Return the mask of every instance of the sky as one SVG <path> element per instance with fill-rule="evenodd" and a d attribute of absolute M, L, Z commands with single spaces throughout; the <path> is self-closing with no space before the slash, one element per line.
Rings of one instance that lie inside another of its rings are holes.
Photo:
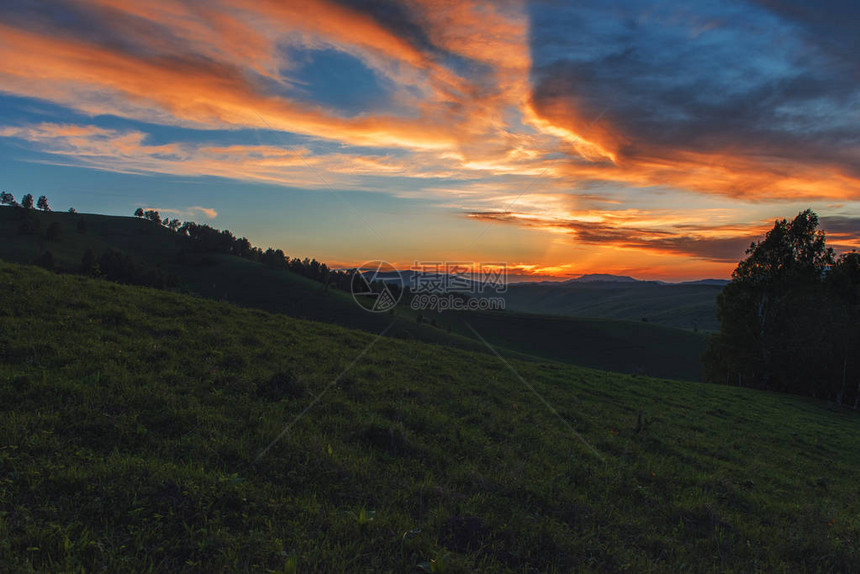
<path fill-rule="evenodd" d="M 830 245 L 841 251 L 860 247 L 860 4 L 852 0 L 694 0 L 689 2 L 456 0 L 3 0 L 0 11 L 0 188 L 17 196 L 46 194 L 55 208 L 129 216 L 138 206 L 232 231 L 262 247 L 282 248 L 289 256 L 314 257 L 336 267 L 383 259 L 402 269 L 430 261 L 505 263 L 510 274 L 524 280 L 606 272 L 662 281 L 728 277 L 748 246 L 780 219 L 811 207 L 819 216 Z"/>

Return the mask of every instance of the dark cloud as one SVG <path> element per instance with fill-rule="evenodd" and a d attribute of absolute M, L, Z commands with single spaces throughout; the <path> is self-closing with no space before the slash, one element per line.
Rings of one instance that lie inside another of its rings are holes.
<path fill-rule="evenodd" d="M 827 234 L 856 241 L 860 240 L 860 218 L 855 217 L 837 216 L 825 216 L 819 218 L 820 226 Z"/>
<path fill-rule="evenodd" d="M 395 0 L 334 0 L 339 4 L 355 10 L 372 18 L 381 26 L 394 35 L 409 43 L 417 49 L 443 63 L 450 69 L 463 77 L 468 77 L 471 84 L 469 95 L 474 98 L 490 97 L 497 89 L 492 80 L 485 77 L 492 75 L 493 70 L 491 66 L 464 57 L 434 43 L 426 29 L 427 23 L 414 5 Z M 450 24 L 455 25 L 457 20 L 452 19 Z"/>
<path fill-rule="evenodd" d="M 804 39 L 810 46 L 820 50 L 832 59 L 832 64 L 854 74 L 855 82 L 860 71 L 860 4 L 855 0 L 821 0 L 814 2 L 802 0 L 756 0 L 755 2 L 781 18 L 794 24 L 802 31 Z"/>
<path fill-rule="evenodd" d="M 334 0 L 339 4 L 363 13 L 371 17 L 390 32 L 409 42 L 414 46 L 425 51 L 434 51 L 435 47 L 427 35 L 417 14 L 410 10 L 406 4 L 392 0 Z"/>
<path fill-rule="evenodd" d="M 153 46 L 158 46 L 161 53 L 180 52 L 193 53 L 192 45 L 174 35 L 167 27 L 146 19 L 98 5 L 90 5 L 74 0 L 10 0 L 11 5 L 3 20 L 21 29 L 49 34 L 53 37 L 85 40 L 115 51 L 138 56 L 154 55 Z"/>
<path fill-rule="evenodd" d="M 615 226 L 608 223 L 583 221 L 563 220 L 549 221 L 515 215 L 507 212 L 468 212 L 467 217 L 490 222 L 509 223 L 539 228 L 544 227 L 567 230 L 571 235 L 574 242 L 583 244 L 615 246 L 688 256 L 718 262 L 736 262 L 742 259 L 751 242 L 759 238 L 759 232 L 722 237 L 708 237 L 698 234 L 714 230 L 715 228 L 687 226 L 681 231 L 676 232 L 664 230 Z"/>
<path fill-rule="evenodd" d="M 564 110 L 572 110 L 583 119 L 601 116 L 618 135 L 620 157 L 665 156 L 678 149 L 709 153 L 722 150 L 815 163 L 837 163 L 846 174 L 860 175 L 857 146 L 860 142 L 860 125 L 855 110 L 860 91 L 856 75 L 845 74 L 847 65 L 860 70 L 860 3 L 833 1 L 826 8 L 815 4 L 764 1 L 737 11 L 703 3 L 694 14 L 681 10 L 647 8 L 636 1 L 613 3 L 613 8 L 577 7 L 566 12 L 533 10 L 532 50 L 534 57 L 532 80 L 535 109 L 564 123 Z M 828 60 L 811 56 L 806 44 L 797 41 L 793 32 L 798 26 L 805 31 L 804 36 L 834 56 Z"/>

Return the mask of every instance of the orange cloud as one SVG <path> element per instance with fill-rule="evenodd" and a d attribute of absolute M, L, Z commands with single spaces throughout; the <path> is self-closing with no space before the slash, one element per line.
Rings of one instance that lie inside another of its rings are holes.
<path fill-rule="evenodd" d="M 174 208 L 154 207 L 142 207 L 143 211 L 153 210 L 157 211 L 161 214 L 166 214 L 193 219 L 196 215 L 201 214 L 210 219 L 214 219 L 218 216 L 218 212 L 214 209 L 200 206 L 193 206 L 186 208 L 178 209 Z"/>
<path fill-rule="evenodd" d="M 487 156 L 487 146 L 503 151 L 508 142 L 506 110 L 515 110 L 528 93 L 527 21 L 521 3 L 450 2 L 423 0 L 411 4 L 435 49 L 426 49 L 380 23 L 372 15 L 329 0 L 308 0 L 301 2 L 219 0 L 205 5 L 174 0 L 135 2 L 115 0 L 66 0 L 112 36 L 79 33 L 54 26 L 48 19 L 24 23 L 11 21 L 0 24 L 0 79 L 3 91 L 52 101 L 92 115 L 111 114 L 159 123 L 200 128 L 268 128 L 340 141 L 348 144 L 448 150 L 459 149 L 471 156 Z M 413 110 L 409 117 L 363 114 L 355 119 L 290 97 L 291 81 L 283 45 L 317 48 L 331 47 L 349 53 L 395 82 L 397 98 Z M 446 51 L 480 64 L 467 77 L 451 70 L 444 61 Z"/>
<path fill-rule="evenodd" d="M 590 119 L 564 98 L 551 98 L 540 106 L 529 105 L 531 124 L 546 133 L 558 136 L 570 144 L 579 156 L 557 168 L 556 175 L 573 180 L 597 180 L 619 182 L 635 187 L 661 186 L 732 197 L 749 201 L 799 199 L 860 199 L 860 178 L 847 173 L 844 164 L 815 161 L 799 161 L 758 150 L 748 149 L 739 141 L 738 148 L 707 151 L 662 147 L 643 141 L 635 141 L 601 116 Z"/>
<path fill-rule="evenodd" d="M 708 222 L 708 211 L 692 215 L 668 211 L 643 212 L 638 210 L 615 211 L 594 211 L 572 212 L 562 216 L 539 215 L 519 212 L 471 212 L 468 217 L 488 222 L 507 223 L 541 229 L 566 235 L 573 242 L 580 245 L 590 245 L 663 255 L 681 255 L 697 259 L 725 263 L 735 263 L 741 259 L 750 242 L 764 234 L 770 226 L 765 223 L 716 225 Z"/>
<path fill-rule="evenodd" d="M 13 137 L 33 143 L 41 151 L 62 159 L 45 162 L 64 165 L 79 165 L 105 171 L 124 173 L 183 175 L 190 176 L 215 176 L 231 179 L 269 183 L 298 187 L 327 189 L 333 186 L 378 191 L 378 186 L 371 182 L 364 184 L 361 177 L 398 176 L 420 179 L 452 176 L 452 170 L 441 170 L 432 164 L 381 156 L 335 153 L 314 155 L 305 147 L 284 148 L 265 145 L 219 145 L 183 143 L 151 144 L 146 133 L 135 130 L 114 130 L 91 126 L 44 123 L 30 126 L 0 127 L 0 137 Z"/>
<path fill-rule="evenodd" d="M 835 161 L 796 161 L 739 148 L 704 152 L 664 147 L 637 140 L 600 113 L 593 114 L 568 93 L 533 94 L 531 89 L 528 17 L 522 1 L 486 2 L 475 0 L 407 0 L 406 7 L 423 35 L 419 40 L 364 11 L 330 0 L 307 0 L 303 2 L 218 0 L 206 4 L 180 1 L 65 0 L 111 32 L 110 38 L 59 27 L 47 18 L 36 21 L 7 20 L 0 24 L 0 87 L 4 92 L 49 100 L 92 115 L 109 114 L 163 124 L 206 129 L 268 128 L 361 146 L 386 146 L 411 150 L 413 163 L 365 154 L 350 158 L 352 173 L 455 178 L 503 177 L 495 198 L 520 201 L 514 188 L 574 188 L 590 181 L 614 182 L 635 188 L 660 186 L 756 201 L 808 198 L 854 199 L 860 197 L 860 180 Z M 179 144 L 147 145 L 143 134 L 59 133 L 63 141 L 50 145 L 49 152 L 79 157 L 111 156 L 98 139 L 106 137 L 117 147 L 108 165 L 134 171 L 177 172 L 179 159 L 190 162 L 189 173 L 211 168 L 211 176 L 225 173 L 214 158 L 229 163 L 233 176 L 280 183 L 296 174 L 295 186 L 309 180 L 288 170 L 313 162 L 310 154 L 293 155 L 280 149 L 193 148 Z M 409 104 L 409 117 L 366 113 L 352 117 L 291 97 L 288 62 L 282 46 L 329 47 L 352 54 L 399 85 L 399 99 Z M 452 56 L 470 63 L 469 73 L 448 62 Z M 334 170 L 346 174 L 336 156 L 328 155 Z"/>
<path fill-rule="evenodd" d="M 263 94 L 252 82 L 236 69 L 222 64 L 199 60 L 122 53 L 80 40 L 54 37 L 18 30 L 0 23 L 0 73 L 5 91 L 48 99 L 93 114 L 111 113 L 156 121 L 202 127 L 246 127 L 271 128 L 362 145 L 389 145 L 419 148 L 448 148 L 455 139 L 443 127 L 430 125 L 415 120 L 390 117 L 340 118 L 319 108 Z"/>

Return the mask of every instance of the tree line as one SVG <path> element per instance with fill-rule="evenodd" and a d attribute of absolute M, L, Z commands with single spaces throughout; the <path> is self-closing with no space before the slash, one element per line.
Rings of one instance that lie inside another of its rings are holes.
<path fill-rule="evenodd" d="M 135 216 L 165 227 L 178 234 L 187 237 L 191 240 L 191 247 L 194 252 L 204 253 L 234 255 L 275 268 L 285 269 L 321 283 L 327 288 L 334 288 L 349 291 L 352 275 L 350 271 L 332 270 L 324 263 L 311 258 L 288 257 L 281 249 L 268 248 L 264 250 L 254 245 L 245 237 L 237 237 L 228 229 L 221 230 L 208 225 L 189 221 L 182 222 L 177 219 L 163 218 L 157 210 L 145 210 L 139 207 L 134 212 Z"/>
<path fill-rule="evenodd" d="M 714 382 L 793 393 L 828 399 L 857 408 L 860 403 L 860 253 L 853 251 L 836 256 L 834 250 L 826 245 L 826 238 L 815 212 L 806 209 L 791 220 L 779 219 L 762 240 L 752 243 L 717 300 L 717 312 L 721 327 L 720 332 L 710 338 L 704 358 L 707 379 Z"/>
<path fill-rule="evenodd" d="M 281 249 L 268 248 L 264 250 L 255 246 L 245 237 L 238 237 L 228 230 L 221 230 L 208 225 L 161 216 L 157 210 L 138 207 L 133 213 L 135 217 L 154 223 L 191 240 L 192 252 L 234 255 L 280 269 L 284 269 L 321 283 L 326 290 L 332 288 L 348 292 L 352 291 L 354 281 L 358 281 L 355 269 L 335 270 L 313 258 L 288 257 Z M 110 249 L 98 256 L 88 251 L 81 260 L 79 271 L 91 276 L 103 277 L 118 282 L 163 288 L 176 287 L 178 282 L 175 275 L 162 271 L 159 266 L 153 268 L 135 261 L 128 255 L 114 249 Z M 19 233 L 23 235 L 41 234 L 44 239 L 55 242 L 59 237 L 61 228 L 59 222 L 53 222 L 43 234 L 39 219 L 28 215 L 33 210 L 52 211 L 46 196 L 40 196 L 36 201 L 30 193 L 23 195 L 20 204 L 12 194 L 4 191 L 0 195 L 0 204 L 22 209 Z M 49 269 L 58 270 L 52 254 L 48 249 L 38 257 L 35 263 Z M 408 288 L 390 283 L 387 287 L 398 299 L 402 290 L 408 298 L 412 295 Z M 87 220 L 81 217 L 77 222 L 77 233 L 87 234 Z M 379 291 L 386 287 L 381 282 L 373 282 L 372 289 Z M 72 207 L 67 212 L 77 214 L 76 208 Z"/>
<path fill-rule="evenodd" d="M 34 209 L 34 207 L 42 211 L 48 212 L 52 211 L 49 205 L 48 199 L 45 195 L 41 195 L 34 203 L 34 196 L 28 193 L 23 195 L 20 203 L 17 202 L 12 194 L 4 191 L 5 192 L 0 192 L 0 205 L 5 205 L 27 209 Z M 70 208 L 70 212 L 74 213 L 75 212 L 74 208 Z"/>
<path fill-rule="evenodd" d="M 288 257 L 281 249 L 264 249 L 254 246 L 246 237 L 236 237 L 231 231 L 217 229 L 205 224 L 162 217 L 157 210 L 137 208 L 133 214 L 189 239 L 191 252 L 235 255 L 276 268 L 285 269 L 321 283 L 325 289 L 334 288 L 349 291 L 352 278 L 351 271 L 332 270 L 326 264 L 311 258 Z M 130 256 L 112 248 L 97 256 L 89 249 L 84 255 L 76 272 L 123 283 L 164 288 L 175 288 L 179 282 L 174 274 L 163 271 L 160 266 L 151 267 L 135 260 Z M 60 239 L 61 227 L 60 222 L 53 222 L 43 231 L 40 219 L 30 214 L 37 209 L 44 212 L 52 211 L 47 197 L 43 195 L 36 199 L 29 193 L 23 195 L 20 202 L 10 193 L 3 191 L 0 195 L 0 204 L 20 209 L 18 233 L 22 235 L 40 235 L 44 240 L 55 241 Z M 33 262 L 48 269 L 60 271 L 50 250 L 46 250 Z M 79 218 L 75 227 L 78 233 L 87 234 L 88 228 L 86 218 Z M 67 212 L 77 215 L 77 211 L 72 206 Z"/>

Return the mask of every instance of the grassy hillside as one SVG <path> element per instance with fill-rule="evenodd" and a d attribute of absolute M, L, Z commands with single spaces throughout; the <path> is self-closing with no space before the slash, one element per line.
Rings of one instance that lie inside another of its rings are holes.
<path fill-rule="evenodd" d="M 194 252 L 189 239 L 152 222 L 138 218 L 80 214 L 29 212 L 30 216 L 39 221 L 41 234 L 19 234 L 21 210 L 0 207 L 0 258 L 19 263 L 31 263 L 46 250 L 50 250 L 60 269 L 77 270 L 86 250 L 91 249 L 97 255 L 109 248 L 115 248 L 134 257 L 137 262 L 150 266 L 158 266 L 176 275 L 182 289 L 208 298 L 221 299 L 245 306 L 261 308 L 294 316 L 339 323 L 376 332 L 387 324 L 385 318 L 365 312 L 345 293 L 325 292 L 321 284 L 286 270 L 276 269 L 234 256 Z M 53 241 L 47 240 L 44 232 L 53 224 L 59 225 L 59 238 Z M 86 233 L 78 233 L 77 226 L 82 220 L 85 224 Z"/>
<path fill-rule="evenodd" d="M 357 305 L 350 294 L 333 289 L 325 291 L 321 284 L 294 273 L 231 255 L 194 253 L 189 239 L 144 219 L 87 214 L 47 213 L 0 207 L 0 259 L 20 263 L 31 263 L 49 249 L 60 269 L 77 270 L 87 248 L 98 255 L 109 248 L 119 249 L 143 264 L 177 275 L 181 289 L 201 296 L 301 318 L 326 322 L 377 333 L 383 330 L 392 319 L 389 315 L 368 313 Z M 397 320 L 387 335 L 484 352 L 483 346 L 464 323 L 471 322 L 507 355 L 518 356 L 525 354 L 624 373 L 643 372 L 657 376 L 694 380 L 702 378 L 699 358 L 704 350 L 704 338 L 643 323 L 536 317 L 510 313 L 423 313 L 426 318 L 435 320 L 439 328 L 415 322 L 417 314 L 402 306 L 397 311 Z M 25 214 L 39 222 L 39 232 L 21 235 L 21 216 Z M 58 237 L 54 240 L 45 239 L 51 225 L 58 225 Z M 77 227 L 83 220 L 86 233 L 79 233 Z"/>
<path fill-rule="evenodd" d="M 510 286 L 506 295 L 508 308 L 515 311 L 567 316 L 640 321 L 644 318 L 651 323 L 688 330 L 719 331 L 719 324 L 715 315 L 716 297 L 723 287 L 711 285 L 664 285 L 648 282 L 625 283 L 595 282 L 553 285 L 539 284 L 522 284 Z"/>
<path fill-rule="evenodd" d="M 357 305 L 350 294 L 332 289 L 327 291 L 320 283 L 284 269 L 277 269 L 236 256 L 194 252 L 189 239 L 145 219 L 91 214 L 47 213 L 30 211 L 25 214 L 39 222 L 39 232 L 25 235 L 19 232 L 23 210 L 0 207 L 0 259 L 16 263 L 31 264 L 46 250 L 52 252 L 58 270 L 77 272 L 84 253 L 90 248 L 97 256 L 112 247 L 133 257 L 137 263 L 173 274 L 178 278 L 181 291 L 199 296 L 305 319 L 328 322 L 376 333 L 381 331 L 392 321 L 389 315 L 369 313 Z M 429 325 L 417 325 L 413 313 L 403 313 L 387 334 L 401 338 L 422 340 L 439 344 L 448 344 L 472 350 L 482 350 L 483 346 L 476 341 L 450 334 Z M 57 240 L 47 240 L 45 231 L 53 224 L 60 226 Z M 85 225 L 85 233 L 78 232 L 77 227 L 82 220 Z"/>
<path fill-rule="evenodd" d="M 749 390 L 608 374 L 562 364 L 509 361 L 511 365 L 571 426 L 561 422 L 497 357 L 399 340 L 161 291 L 128 287 L 0 263 L 0 552 L 0 571 L 347 572 L 789 571 L 844 572 L 860 570 L 860 500 L 855 495 L 860 461 L 858 416 L 819 402 Z M 259 458 L 290 421 L 288 432 Z"/>
<path fill-rule="evenodd" d="M 705 349 L 705 339 L 702 335 L 687 331 L 639 322 L 572 318 L 518 313 L 464 312 L 443 315 L 454 327 L 454 332 L 468 336 L 472 332 L 465 323 L 472 326 L 490 343 L 505 349 L 514 349 L 526 354 L 567 363 L 629 374 L 643 374 L 692 381 L 702 381 L 702 365 L 700 359 Z"/>

